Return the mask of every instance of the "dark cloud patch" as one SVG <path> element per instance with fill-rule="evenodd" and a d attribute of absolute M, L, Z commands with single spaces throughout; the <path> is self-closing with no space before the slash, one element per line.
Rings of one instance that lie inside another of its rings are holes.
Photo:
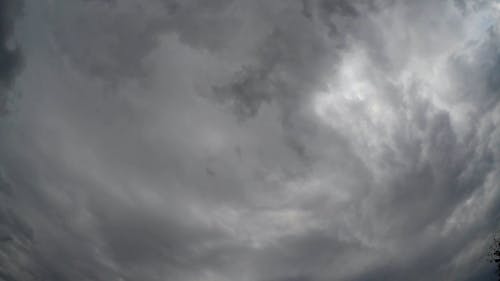
<path fill-rule="evenodd" d="M 499 105 L 497 92 L 498 44 L 493 4 L 471 8 L 451 1 L 186 1 L 67 1 L 55 3 L 26 0 L 28 19 L 21 19 L 27 67 L 18 77 L 24 94 L 12 116 L 0 124 L 0 168 L 0 280 L 158 280 L 257 281 L 396 280 L 473 280 L 487 276 L 488 266 L 483 264 L 488 234 L 498 226 L 500 195 L 498 165 L 500 160 Z M 111 82 L 118 95 L 107 95 L 102 82 Z M 42 29 L 40 40 L 32 40 L 32 31 Z"/>
<path fill-rule="evenodd" d="M 256 115 L 261 104 L 277 101 L 279 105 L 285 107 L 292 106 L 295 100 L 305 95 L 318 85 L 320 75 L 325 69 L 334 65 L 340 49 L 345 43 L 344 34 L 338 34 L 333 38 L 325 38 L 323 31 L 312 23 L 301 19 L 299 15 L 300 11 L 292 11 L 298 14 L 283 17 L 281 21 L 272 22 L 276 26 L 257 48 L 256 52 L 257 60 L 255 64 L 243 66 L 235 75 L 234 80 L 228 84 L 214 87 L 215 96 L 218 100 L 229 103 L 234 109 L 235 113 L 243 119 Z M 341 1 L 314 3 L 303 1 L 303 12 L 310 18 L 313 8 L 323 12 L 325 10 L 321 8 L 324 4 L 330 8 L 325 12 L 333 17 L 342 13 L 350 17 L 357 16 L 356 10 L 349 2 Z M 331 29 L 334 23 L 327 23 Z"/>
<path fill-rule="evenodd" d="M 236 30 L 238 23 L 236 18 L 224 14 L 224 11 L 232 1 L 223 0 L 206 3 L 202 1 L 153 1 L 147 4 L 141 4 L 134 1 L 77 1 L 70 1 L 59 7 L 52 6 L 49 11 L 52 15 L 52 27 L 50 31 L 54 36 L 54 41 L 59 51 L 67 55 L 76 68 L 99 79 L 114 83 L 122 79 L 139 78 L 144 77 L 151 69 L 146 61 L 149 53 L 156 48 L 165 34 L 174 33 L 184 42 L 196 48 L 205 49 L 212 51 L 223 47 Z"/>
<path fill-rule="evenodd" d="M 0 113 L 5 113 L 8 100 L 8 96 L 7 94 L 11 86 L 16 75 L 20 69 L 22 61 L 21 49 L 16 44 L 13 34 L 14 23 L 16 19 L 20 14 L 22 10 L 23 2 L 22 0 L 5 0 L 0 2 Z"/>
<path fill-rule="evenodd" d="M 277 91 L 276 87 L 272 85 L 273 83 L 269 81 L 271 73 L 271 69 L 262 69 L 254 67 L 245 67 L 235 75 L 235 81 L 228 85 L 214 87 L 215 97 L 220 102 L 228 104 L 238 117 L 240 121 L 256 115 L 262 103 L 269 103 L 272 99 L 272 93 Z"/>
<path fill-rule="evenodd" d="M 33 276 L 30 266 L 31 266 L 30 260 L 33 255 L 34 234 L 33 230 L 28 224 L 16 211 L 16 207 L 13 199 L 14 193 L 12 184 L 3 172 L 0 177 L 0 202 L 1 204 L 0 211 L 0 278 L 7 280 L 30 280 Z"/>
<path fill-rule="evenodd" d="M 145 6 L 140 4 L 132 5 L 130 10 L 123 10 L 121 3 L 109 1 L 70 1 L 63 5 L 67 7 L 63 14 L 58 11 L 64 7 L 51 7 L 49 11 L 54 14 L 53 23 L 56 44 L 61 52 L 66 53 L 71 62 L 78 68 L 101 79 L 113 81 L 122 77 L 127 78 L 135 77 L 145 71 L 142 60 L 154 47 L 157 43 L 157 38 L 151 34 L 157 34 L 161 27 L 161 22 L 159 18 L 143 21 L 149 12 Z M 165 11 L 164 15 L 168 17 L 170 11 Z M 128 5 L 128 1 L 123 4 Z"/>

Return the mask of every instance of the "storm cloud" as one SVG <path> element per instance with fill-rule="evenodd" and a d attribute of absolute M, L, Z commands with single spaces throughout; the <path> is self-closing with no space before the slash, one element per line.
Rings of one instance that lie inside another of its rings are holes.
<path fill-rule="evenodd" d="M 16 1 L 0 1 L 1 20 L 0 79 L 5 89 L 16 88 L 15 94 L 0 94 L 9 111 L 0 121 L 0 280 L 152 280 L 311 281 L 336 280 L 495 280 L 494 269 L 486 260 L 491 234 L 500 227 L 500 24 L 500 5 L 497 1 L 311 0 L 281 1 L 199 0 L 173 1 L 91 0 L 45 1 L 25 0 L 22 6 Z"/>

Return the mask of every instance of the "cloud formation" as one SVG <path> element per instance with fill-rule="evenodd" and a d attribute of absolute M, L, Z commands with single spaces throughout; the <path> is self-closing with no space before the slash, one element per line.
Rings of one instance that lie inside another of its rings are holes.
<path fill-rule="evenodd" d="M 21 52 L 19 46 L 17 46 L 13 36 L 14 21 L 20 13 L 22 8 L 22 0 L 5 0 L 0 2 L 0 113 L 6 113 L 7 93 L 13 82 L 15 76 L 19 70 L 21 63 Z"/>
<path fill-rule="evenodd" d="M 25 0 L 24 15 L 15 26 L 26 63 L 15 82 L 23 96 L 12 103 L 16 109 L 0 121 L 0 142 L 0 280 L 162 280 L 313 281 L 336 280 L 494 280 L 493 269 L 486 261 L 489 234 L 499 227 L 500 203 L 500 162 L 499 4 L 495 1 L 312 0 L 282 1 L 133 1 L 75 0 L 62 2 Z"/>

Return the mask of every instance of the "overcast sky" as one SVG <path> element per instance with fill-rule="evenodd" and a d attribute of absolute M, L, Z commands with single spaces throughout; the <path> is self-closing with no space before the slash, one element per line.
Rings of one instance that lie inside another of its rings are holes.
<path fill-rule="evenodd" d="M 0 281 L 328 281 L 447 280 L 470 281 L 495 280 L 494 267 L 486 261 L 492 233 L 500 227 L 500 2 L 493 0 L 43 0 L 0 0 Z"/>

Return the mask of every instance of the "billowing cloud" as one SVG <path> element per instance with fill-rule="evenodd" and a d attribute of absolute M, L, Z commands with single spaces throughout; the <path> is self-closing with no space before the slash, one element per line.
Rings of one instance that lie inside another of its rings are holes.
<path fill-rule="evenodd" d="M 367 280 L 494 280 L 493 268 L 485 261 L 490 234 L 499 227 L 500 197 L 500 162 L 499 4 L 494 1 L 327 1 L 323 0 L 281 1 L 115 1 L 25 1 L 24 16 L 18 20 L 15 31 L 23 50 L 26 65 L 15 80 L 21 96 L 12 101 L 14 110 L 0 121 L 0 163 L 0 280 L 196 280 L 279 281 Z"/>

